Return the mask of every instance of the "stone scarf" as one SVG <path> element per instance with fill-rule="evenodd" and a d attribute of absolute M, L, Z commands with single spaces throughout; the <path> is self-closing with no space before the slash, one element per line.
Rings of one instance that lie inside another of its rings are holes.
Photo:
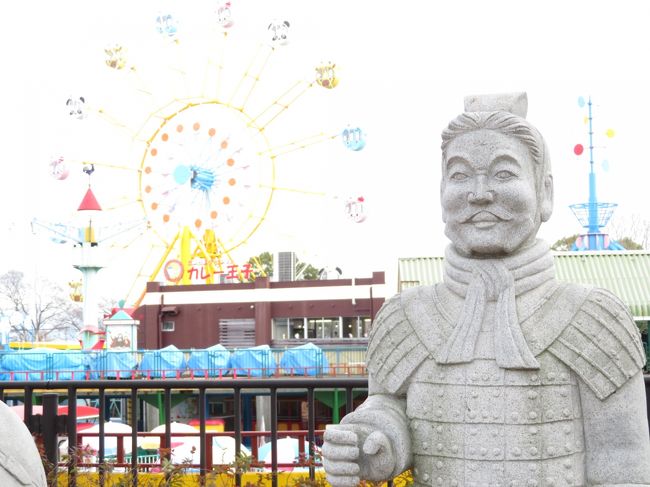
<path fill-rule="evenodd" d="M 475 259 L 462 256 L 450 245 L 446 249 L 444 267 L 444 282 L 452 292 L 465 298 L 464 304 L 454 330 L 445 344 L 441 347 L 437 362 L 449 364 L 471 362 L 474 357 L 474 350 L 484 317 L 486 302 L 496 300 L 494 331 L 494 347 L 497 364 L 502 368 L 515 369 L 538 369 L 539 365 L 529 348 L 523 335 L 517 314 L 515 298 L 520 295 L 537 287 L 554 278 L 553 258 L 546 243 L 538 239 L 533 246 L 517 254 L 500 259 Z"/>

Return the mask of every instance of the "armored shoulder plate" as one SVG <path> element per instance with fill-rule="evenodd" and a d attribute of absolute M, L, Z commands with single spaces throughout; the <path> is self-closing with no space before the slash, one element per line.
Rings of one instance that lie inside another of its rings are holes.
<path fill-rule="evenodd" d="M 589 387 L 599 399 L 603 400 L 615 392 L 642 368 L 645 363 L 645 355 L 641 341 L 640 333 L 626 305 L 609 291 L 594 287 L 583 304 L 557 339 L 548 347 L 548 351 L 568 365 Z"/>
<path fill-rule="evenodd" d="M 442 342 L 442 334 L 447 333 L 450 327 L 436 308 L 433 287 L 426 286 L 409 289 L 393 297 L 384 304 L 377 315 L 372 327 L 367 355 L 367 367 L 374 381 L 391 393 L 397 392 L 415 370 L 427 357 L 433 358 L 437 349 Z"/>

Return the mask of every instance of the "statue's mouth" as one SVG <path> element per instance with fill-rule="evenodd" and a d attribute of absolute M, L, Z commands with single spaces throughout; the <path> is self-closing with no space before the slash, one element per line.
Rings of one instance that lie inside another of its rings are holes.
<path fill-rule="evenodd" d="M 494 212 L 490 211 L 483 210 L 473 213 L 469 217 L 464 219 L 462 223 L 469 223 L 479 228 L 489 228 L 493 226 L 502 221 L 507 221 L 511 219 L 511 215 L 501 211 Z"/>

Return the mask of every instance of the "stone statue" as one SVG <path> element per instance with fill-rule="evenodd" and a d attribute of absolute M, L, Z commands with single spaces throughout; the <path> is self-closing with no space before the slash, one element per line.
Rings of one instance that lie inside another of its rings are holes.
<path fill-rule="evenodd" d="M 43 487 L 47 486 L 46 478 L 42 461 L 34 440 L 29 431 L 18 415 L 7 406 L 4 402 L 0 401 L 0 486 L 12 487 L 16 486 Z"/>
<path fill-rule="evenodd" d="M 650 447 L 642 366 L 646 363 L 639 332 L 626 306 L 607 290 L 558 282 L 554 276 L 553 259 L 547 244 L 535 237 L 541 223 L 550 219 L 553 200 L 553 184 L 547 148 L 540 133 L 526 119 L 527 99 L 524 93 L 467 97 L 464 111 L 442 133 L 442 163 L 441 202 L 445 232 L 451 241 L 445 253 L 444 283 L 409 289 L 385 302 L 374 323 L 368 349 L 369 397 L 358 409 L 326 429 L 322 451 L 327 478 L 334 487 L 356 485 L 360 479 L 376 481 L 390 479 L 410 468 L 416 485 L 481 487 L 504 486 L 597 486 L 650 485 Z"/>

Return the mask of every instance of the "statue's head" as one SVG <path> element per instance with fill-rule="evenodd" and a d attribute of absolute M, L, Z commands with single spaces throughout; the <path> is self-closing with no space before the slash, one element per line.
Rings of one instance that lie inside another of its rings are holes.
<path fill-rule="evenodd" d="M 539 226 L 551 217 L 553 202 L 553 184 L 548 153 L 543 138 L 536 128 L 526 121 L 527 102 L 525 94 L 492 95 L 465 98 L 465 112 L 453 120 L 442 134 L 442 161 L 441 202 L 445 233 L 459 252 L 469 256 L 490 257 L 507 255 L 529 246 L 535 239 Z"/>

